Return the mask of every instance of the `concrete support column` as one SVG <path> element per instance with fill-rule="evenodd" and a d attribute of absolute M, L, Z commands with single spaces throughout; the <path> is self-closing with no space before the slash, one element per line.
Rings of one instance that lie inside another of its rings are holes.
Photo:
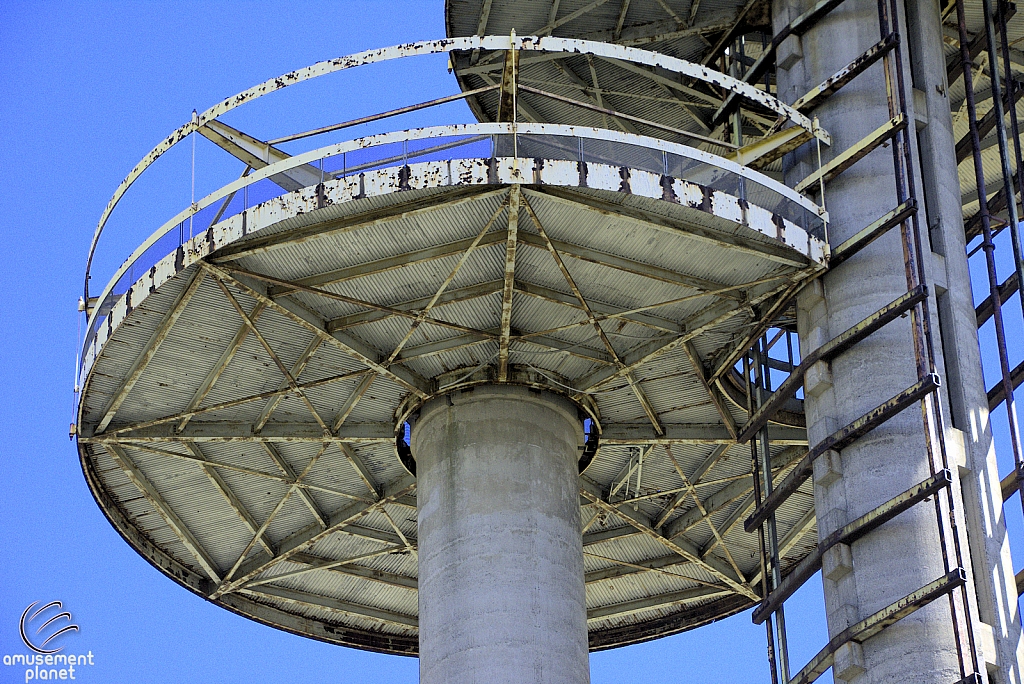
<path fill-rule="evenodd" d="M 487 386 L 432 400 L 423 407 L 411 433 L 411 448 L 417 464 L 420 665 L 421 684 L 522 683 L 581 684 L 589 682 L 588 644 L 579 498 L 578 460 L 583 436 L 575 405 L 557 395 L 513 386 Z"/>
<path fill-rule="evenodd" d="M 933 506 L 914 507 L 848 547 L 839 547 L 823 562 L 823 581 L 830 639 L 848 627 L 945 574 Z M 815 502 L 819 534 L 822 538 L 929 476 L 921 414 L 915 405 L 839 453 L 827 453 L 815 466 Z M 813 445 L 917 381 L 909 318 L 890 324 L 829 364 L 820 364 L 805 380 L 805 402 L 809 440 Z M 805 291 L 798 302 L 802 352 L 806 354 L 907 292 L 899 230 L 893 230 Z M 834 673 L 837 680 L 857 684 L 888 682 L 951 682 L 960 679 L 948 601 L 939 599 L 860 645 L 851 644 L 836 655 Z M 790 103 L 855 59 L 880 39 L 877 0 L 847 0 L 801 37 L 790 38 L 780 51 L 779 98 Z M 891 146 L 880 147 L 827 185 L 824 197 L 832 219 L 828 235 L 834 247 L 898 205 Z M 824 152 L 824 162 L 850 148 L 890 118 L 881 63 L 838 91 L 813 113 L 833 136 L 832 148 Z M 775 0 L 773 7 L 776 32 L 813 5 L 813 0 Z M 816 156 L 809 153 L 787 166 L 787 182 L 797 182 L 816 168 Z M 907 50 L 904 16 L 900 16 L 902 50 Z M 913 106 L 908 73 L 908 106 Z"/>

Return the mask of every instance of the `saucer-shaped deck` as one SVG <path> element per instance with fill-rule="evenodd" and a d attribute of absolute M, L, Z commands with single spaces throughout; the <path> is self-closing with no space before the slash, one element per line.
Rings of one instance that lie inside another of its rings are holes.
<path fill-rule="evenodd" d="M 398 654 L 417 653 L 416 479 L 398 455 L 406 415 L 431 396 L 486 382 L 525 383 L 572 397 L 601 439 L 580 479 L 589 630 L 593 650 L 686 630 L 751 606 L 758 598 L 758 541 L 739 524 L 753 506 L 749 445 L 735 444 L 734 433 L 747 414 L 732 368 L 766 321 L 801 283 L 824 268 L 823 245 L 784 217 L 721 190 L 635 168 L 531 158 L 496 158 L 430 162 L 380 169 L 296 190 L 220 222 L 156 264 L 113 306 L 86 355 L 78 447 L 90 486 L 113 526 L 153 565 L 200 595 L 261 622 L 325 641 Z M 803 558 L 816 543 L 811 497 L 797 495 L 778 511 L 778 534 L 786 568 Z M 801 426 L 771 424 L 773 465 L 783 474 L 807 448 Z"/>

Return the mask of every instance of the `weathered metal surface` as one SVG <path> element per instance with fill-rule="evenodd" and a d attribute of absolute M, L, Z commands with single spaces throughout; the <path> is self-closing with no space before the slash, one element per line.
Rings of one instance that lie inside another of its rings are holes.
<path fill-rule="evenodd" d="M 828 450 L 840 451 L 846 446 L 920 400 L 940 386 L 939 377 L 935 374 L 929 374 L 923 379 L 846 426 L 837 431 L 811 449 L 796 467 L 745 521 L 744 526 L 748 531 L 756 530 L 779 505 L 810 477 L 814 460 Z"/>
<path fill-rule="evenodd" d="M 910 615 L 936 599 L 949 593 L 966 583 L 966 572 L 959 567 L 945 576 L 940 578 L 846 629 L 834 638 L 799 672 L 789 681 L 795 684 L 809 684 L 815 680 L 832 666 L 835 652 L 843 645 L 851 641 L 858 643 L 866 641 L 888 626 Z"/>

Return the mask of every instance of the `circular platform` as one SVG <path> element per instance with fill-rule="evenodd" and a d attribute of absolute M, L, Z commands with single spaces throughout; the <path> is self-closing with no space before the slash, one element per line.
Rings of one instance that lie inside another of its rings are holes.
<path fill-rule="evenodd" d="M 189 241 L 173 219 L 133 255 L 94 305 L 83 360 L 78 442 L 87 482 L 112 524 L 148 561 L 191 590 L 240 614 L 308 637 L 407 656 L 417 653 L 416 480 L 407 449 L 406 420 L 425 400 L 487 383 L 521 384 L 556 392 L 574 401 L 589 429 L 580 478 L 590 647 L 607 648 L 681 631 L 742 610 L 757 601 L 757 539 L 738 524 L 752 508 L 749 447 L 734 439 L 747 414 L 732 366 L 791 293 L 826 266 L 826 247 L 811 234 L 818 208 L 791 190 L 722 158 L 666 141 L 613 131 L 557 125 L 493 123 L 408 131 L 343 143 L 265 165 L 189 210 L 211 224 Z M 813 512 L 795 496 L 777 515 L 783 562 L 789 568 L 815 546 Z M 772 424 L 773 464 L 782 475 L 807 448 L 801 426 Z M 258 204 L 242 200 L 260 183 L 276 183 L 282 191 Z"/>

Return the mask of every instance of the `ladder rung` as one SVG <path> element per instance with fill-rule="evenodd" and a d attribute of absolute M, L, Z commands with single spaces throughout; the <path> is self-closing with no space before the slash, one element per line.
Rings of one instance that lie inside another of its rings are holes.
<path fill-rule="evenodd" d="M 777 413 L 786 400 L 794 394 L 809 367 L 819 361 L 833 358 L 903 314 L 911 308 L 927 298 L 927 288 L 923 285 L 919 285 L 913 290 L 904 294 L 892 302 L 807 355 L 800 364 L 767 400 L 748 420 L 741 430 L 737 440 L 741 443 L 746 442 Z"/>
<path fill-rule="evenodd" d="M 996 121 L 996 108 L 992 107 L 977 124 L 977 132 L 980 141 L 995 127 Z M 968 133 L 957 142 L 955 147 L 957 163 L 958 165 L 968 158 L 972 152 L 972 134 Z M 1008 95 L 1004 103 L 1004 113 L 1010 106 L 1015 106 L 1024 94 L 1024 87 L 1017 85 L 1012 95 Z M 1006 101 L 1012 100 L 1012 105 Z"/>
<path fill-rule="evenodd" d="M 987 392 L 988 403 L 990 412 L 995 410 L 1005 399 L 1002 383 L 999 382 Z M 1015 390 L 1024 380 L 1024 362 L 1022 362 L 1011 371 L 1010 377 L 1012 386 Z"/>
<path fill-rule="evenodd" d="M 1016 272 L 1013 272 L 998 288 L 999 296 L 999 300 L 1001 304 L 1005 302 L 1019 289 L 1019 285 Z M 976 309 L 976 313 L 977 327 L 981 327 L 994 313 L 994 303 L 991 293 L 986 299 L 981 302 Z"/>
<path fill-rule="evenodd" d="M 848 259 L 892 228 L 909 218 L 917 211 L 917 201 L 913 198 L 909 198 L 903 204 L 878 219 L 833 249 L 828 267 L 833 268 Z"/>
<path fill-rule="evenodd" d="M 761 77 L 770 66 L 774 63 L 776 51 L 781 43 L 791 35 L 801 35 L 812 27 L 817 21 L 840 5 L 845 0 L 820 0 L 815 5 L 800 15 L 775 35 L 762 54 L 744 74 L 742 80 L 746 83 L 752 83 Z M 731 92 L 712 118 L 712 127 L 722 122 L 735 103 L 736 96 L 735 92 Z"/>
<path fill-rule="evenodd" d="M 848 628 L 834 637 L 803 669 L 790 679 L 790 684 L 810 684 L 833 665 L 834 655 L 839 648 L 849 642 L 863 643 L 889 626 L 910 615 L 934 600 L 962 586 L 966 581 L 966 572 L 961 568 L 956 568 L 947 574 Z"/>
<path fill-rule="evenodd" d="M 871 66 L 899 44 L 899 35 L 894 32 L 888 35 L 870 48 L 864 53 L 800 98 L 792 106 L 802 113 L 807 114 L 827 98 L 843 87 Z"/>
<path fill-rule="evenodd" d="M 879 146 L 889 140 L 906 127 L 906 118 L 904 114 L 900 113 L 882 125 L 798 183 L 794 190 L 801 193 L 823 181 L 828 182 L 874 150 Z"/>
<path fill-rule="evenodd" d="M 748 533 L 755 531 L 769 516 L 811 476 L 814 459 L 830 449 L 840 451 L 861 437 L 901 412 L 906 408 L 940 386 L 939 377 L 933 373 L 926 375 L 916 383 L 823 440 L 806 454 L 779 485 L 754 511 L 745 521 L 744 528 Z"/>
<path fill-rule="evenodd" d="M 927 479 L 840 528 L 818 543 L 816 550 L 799 563 L 783 580 L 775 590 L 753 611 L 752 619 L 755 624 L 762 624 L 770 613 L 775 611 L 820 568 L 823 554 L 837 544 L 851 544 L 876 528 L 952 483 L 952 473 L 947 469 L 943 469 Z"/>

